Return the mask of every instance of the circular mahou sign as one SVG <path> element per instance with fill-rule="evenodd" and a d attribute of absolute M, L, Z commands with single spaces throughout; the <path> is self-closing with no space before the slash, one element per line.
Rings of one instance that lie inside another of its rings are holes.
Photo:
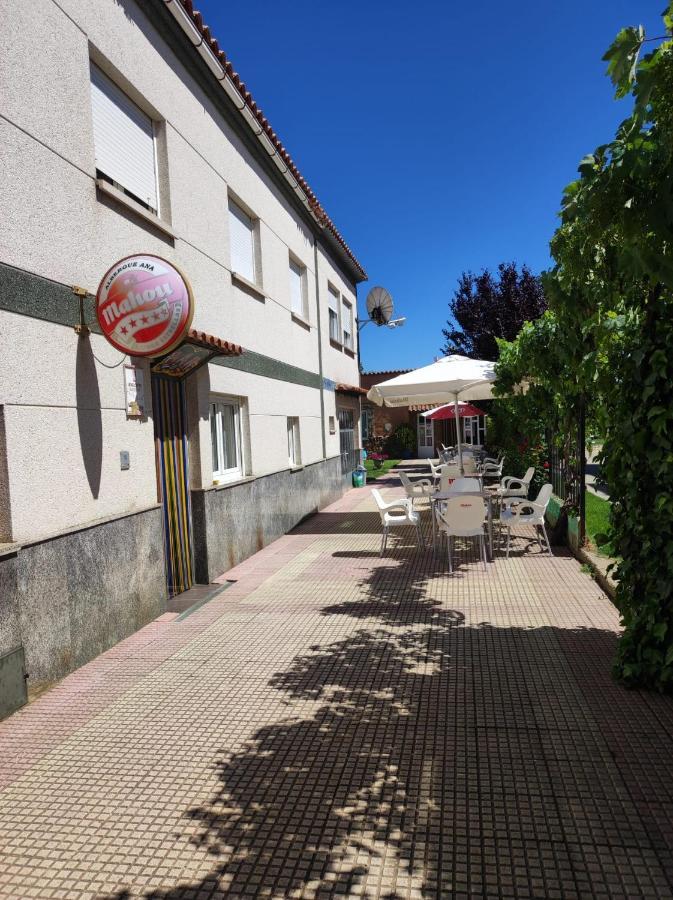
<path fill-rule="evenodd" d="M 168 353 L 182 341 L 190 328 L 194 311 L 193 295 L 188 281 L 175 265 L 159 257 L 149 254 L 137 254 L 120 259 L 103 276 L 96 295 L 96 315 L 105 338 L 120 351 L 134 356 L 157 357 Z"/>

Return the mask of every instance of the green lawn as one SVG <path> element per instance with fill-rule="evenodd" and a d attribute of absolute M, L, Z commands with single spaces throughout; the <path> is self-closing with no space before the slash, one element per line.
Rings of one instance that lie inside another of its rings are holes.
<path fill-rule="evenodd" d="M 401 461 L 398 459 L 389 459 L 384 461 L 380 468 L 376 468 L 373 461 L 369 459 L 365 459 L 365 466 L 367 473 L 367 483 L 383 476 L 392 468 L 396 466 Z"/>
<path fill-rule="evenodd" d="M 595 536 L 609 534 L 609 522 L 610 502 L 588 491 L 585 492 L 586 504 L 586 537 L 594 544 L 596 544 Z M 611 555 L 612 549 L 609 543 L 598 546 L 602 555 Z"/>

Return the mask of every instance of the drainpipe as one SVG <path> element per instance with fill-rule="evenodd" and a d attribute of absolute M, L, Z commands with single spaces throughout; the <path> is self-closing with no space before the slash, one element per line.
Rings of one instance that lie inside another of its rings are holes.
<path fill-rule="evenodd" d="M 317 327 L 318 345 L 318 359 L 320 383 L 320 401 L 321 417 L 322 451 L 323 459 L 327 459 L 326 446 L 326 432 L 323 371 L 322 348 L 321 325 L 319 294 L 318 249 L 318 241 L 317 236 L 314 236 L 314 266 L 316 298 Z"/>

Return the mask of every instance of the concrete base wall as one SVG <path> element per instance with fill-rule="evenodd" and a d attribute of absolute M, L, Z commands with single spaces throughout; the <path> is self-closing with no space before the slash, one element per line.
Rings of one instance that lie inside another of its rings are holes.
<path fill-rule="evenodd" d="M 573 516 L 569 516 L 567 520 L 567 528 L 565 538 L 568 545 L 573 551 L 577 551 L 580 547 L 579 528 L 579 520 Z M 550 526 L 555 527 L 559 518 L 563 501 L 552 494 L 546 513 L 546 520 Z"/>
<path fill-rule="evenodd" d="M 351 471 L 342 474 L 341 457 L 336 457 L 292 471 L 286 470 L 246 482 L 204 490 L 192 491 L 192 506 L 196 578 L 198 582 L 207 583 L 287 532 L 305 517 L 339 498 L 350 483 Z"/>
<path fill-rule="evenodd" d="M 153 619 L 165 609 L 166 599 L 161 510 L 156 508 L 19 548 L 15 553 L 0 557 L 0 654 L 18 646 L 24 646 L 29 687 L 33 689 L 58 679 L 103 652 Z"/>

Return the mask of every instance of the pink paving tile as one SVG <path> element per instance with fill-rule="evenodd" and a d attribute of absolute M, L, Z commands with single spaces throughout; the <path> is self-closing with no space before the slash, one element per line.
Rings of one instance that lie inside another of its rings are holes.
<path fill-rule="evenodd" d="M 378 556 L 380 525 L 367 490 L 355 490 L 222 578 L 237 578 L 231 587 L 180 624 L 162 618 L 77 672 L 0 727 L 3 788 L 0 792 L 0 896 L 73 898 L 328 897 L 666 897 L 673 895 L 673 701 L 624 690 L 610 679 L 610 664 L 618 634 L 617 612 L 572 557 L 549 557 L 522 542 L 509 562 L 500 557 L 484 571 L 469 543 L 458 549 L 456 574 L 448 576 L 445 557 L 416 549 L 408 535 L 396 534 L 384 559 Z M 391 498 L 400 492 L 392 477 L 382 488 Z"/>

